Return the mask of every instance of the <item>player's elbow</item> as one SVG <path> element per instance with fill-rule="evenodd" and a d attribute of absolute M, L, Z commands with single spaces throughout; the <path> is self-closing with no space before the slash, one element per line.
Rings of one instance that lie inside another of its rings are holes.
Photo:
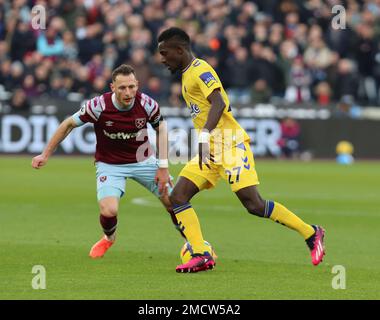
<path fill-rule="evenodd" d="M 70 117 L 66 119 L 61 123 L 60 127 L 66 135 L 68 134 L 77 126 L 74 120 Z"/>
<path fill-rule="evenodd" d="M 221 103 L 219 108 L 220 112 L 223 112 L 226 107 L 226 105 L 223 101 L 223 103 Z"/>
<path fill-rule="evenodd" d="M 218 111 L 221 112 L 223 112 L 226 106 L 226 105 L 223 99 L 217 99 L 212 102 L 212 104 L 213 108 Z"/>

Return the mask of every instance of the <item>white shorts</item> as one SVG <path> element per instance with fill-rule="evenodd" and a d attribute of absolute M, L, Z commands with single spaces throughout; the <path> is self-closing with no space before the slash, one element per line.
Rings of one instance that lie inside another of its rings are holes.
<path fill-rule="evenodd" d="M 158 197 L 160 197 L 158 190 L 158 186 L 154 180 L 158 167 L 158 160 L 153 156 L 142 162 L 127 164 L 109 164 L 102 162 L 96 162 L 97 196 L 98 201 L 106 197 L 116 197 L 121 198 L 125 192 L 126 180 L 130 178 L 136 181 Z M 169 187 L 169 194 L 171 191 L 171 187 Z"/>

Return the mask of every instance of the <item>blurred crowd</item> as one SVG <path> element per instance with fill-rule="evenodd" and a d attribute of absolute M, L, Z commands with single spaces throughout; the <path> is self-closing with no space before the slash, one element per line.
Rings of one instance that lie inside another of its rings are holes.
<path fill-rule="evenodd" d="M 314 102 L 322 107 L 334 102 L 347 100 L 364 105 L 380 105 L 380 0 L 304 0 L 259 0 L 255 1 L 233 0 L 108 0 L 34 0 L 0 0 L 0 91 L 15 93 L 17 102 L 25 107 L 29 98 L 45 96 L 66 99 L 74 94 L 87 98 L 108 90 L 112 69 L 122 63 L 131 64 L 136 70 L 141 90 L 158 100 L 173 106 L 182 106 L 180 75 L 173 76 L 161 65 L 156 42 L 157 35 L 165 28 L 175 25 L 184 28 L 192 38 L 194 53 L 209 62 L 219 74 L 232 102 L 238 104 L 270 103 L 274 98 L 286 103 L 303 103 Z M 341 4 L 345 9 L 345 18 L 338 21 L 346 25 L 344 29 L 333 28 L 332 6 Z M 38 13 L 31 8 L 41 4 L 47 11 L 46 29 L 34 28 L 33 23 Z"/>

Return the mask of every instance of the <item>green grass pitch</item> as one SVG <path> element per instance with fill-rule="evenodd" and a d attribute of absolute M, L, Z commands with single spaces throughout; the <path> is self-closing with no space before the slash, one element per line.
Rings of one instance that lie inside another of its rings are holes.
<path fill-rule="evenodd" d="M 351 166 L 339 166 L 333 162 L 297 162 L 257 160 L 257 168 L 261 182 L 260 191 L 265 198 L 281 202 L 307 222 L 324 225 L 326 232 L 327 254 L 321 266 L 315 267 L 311 264 L 309 253 L 301 236 L 276 223 L 249 215 L 241 206 L 225 182 L 221 182 L 215 190 L 201 192 L 192 203 L 200 218 L 205 239 L 212 243 L 219 257 L 215 270 L 196 274 L 176 274 L 175 267 L 179 262 L 179 253 L 183 240 L 172 225 L 170 218 L 153 196 L 133 181 L 128 181 L 126 195 L 121 201 L 117 241 L 103 259 L 93 260 L 88 257 L 89 248 L 101 237 L 96 199 L 95 172 L 92 158 L 82 157 L 75 158 L 54 156 L 46 167 L 38 171 L 30 168 L 31 157 L 0 157 L 1 186 L 0 197 L 0 299 L 243 299 L 380 299 L 380 250 L 379 233 L 380 221 L 380 162 L 359 162 Z M 34 265 L 43 265 L 46 270 L 46 290 L 34 290 L 31 285 L 34 275 L 32 269 Z M 334 265 L 344 266 L 346 273 L 346 289 L 332 289 Z M 182 165 L 171 167 L 171 174 L 176 177 Z"/>

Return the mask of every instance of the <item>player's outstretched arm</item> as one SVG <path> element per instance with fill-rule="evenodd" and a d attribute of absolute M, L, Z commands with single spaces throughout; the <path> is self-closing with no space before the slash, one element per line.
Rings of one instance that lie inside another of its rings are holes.
<path fill-rule="evenodd" d="M 38 169 L 45 165 L 51 155 L 56 149 L 57 147 L 66 137 L 77 125 L 71 116 L 61 123 L 46 146 L 42 154 L 37 156 L 32 159 L 32 168 Z"/>

